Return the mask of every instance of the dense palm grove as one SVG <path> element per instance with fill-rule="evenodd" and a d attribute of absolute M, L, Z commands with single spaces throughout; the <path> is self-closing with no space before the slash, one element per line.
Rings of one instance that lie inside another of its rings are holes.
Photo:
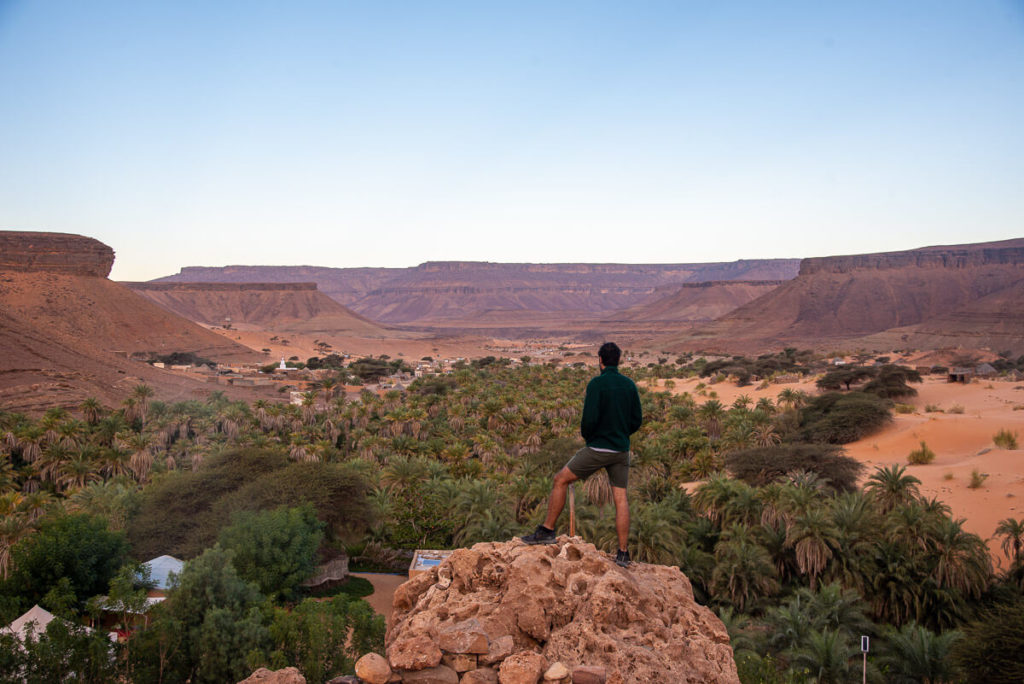
<path fill-rule="evenodd" d="M 54 409 L 38 420 L 0 413 L 0 618 L 6 623 L 36 602 L 82 623 L 95 593 L 132 597 L 131 563 L 165 553 L 193 560 L 161 610 L 120 645 L 110 663 L 61 636 L 76 658 L 31 656 L 50 665 L 18 665 L 47 675 L 60 666 L 141 681 L 224 681 L 241 678 L 259 664 L 299 663 L 309 679 L 320 682 L 349 669 L 359 648 L 379 647 L 380 628 L 357 602 L 337 596 L 326 610 L 303 600 L 296 582 L 311 572 L 313 548 L 322 560 L 345 550 L 360 563 L 386 564 L 397 549 L 451 547 L 509 538 L 539 522 L 554 473 L 579 444 L 578 423 L 583 389 L 593 370 L 495 362 L 415 381 L 406 391 L 363 392 L 357 401 L 346 400 L 336 378 L 326 378 L 301 406 L 261 402 L 249 406 L 215 394 L 203 402 L 161 403 L 142 385 L 116 410 L 87 399 L 75 413 Z M 872 636 L 868 676 L 873 682 L 1024 681 L 1020 653 L 1024 647 L 1024 521 L 1006 520 L 993 532 L 1013 565 L 994 569 L 985 540 L 965 531 L 942 502 L 920 496 L 917 479 L 898 466 L 876 469 L 858 486 L 859 467 L 837 447 L 889 421 L 892 398 L 912 394 L 913 373 L 891 366 L 869 373 L 871 385 L 835 392 L 829 379 L 816 397 L 785 388 L 775 401 L 742 397 L 725 406 L 709 386 L 698 385 L 697 396 L 642 390 L 645 424 L 634 437 L 631 482 L 633 556 L 639 561 L 677 565 L 689 576 L 698 599 L 717 610 L 731 633 L 743 681 L 848 682 L 861 677 L 860 635 Z M 611 551 L 615 542 L 610 488 L 603 473 L 577 487 L 577 530 L 585 539 Z M 102 558 L 83 582 L 25 572 L 53 534 L 69 536 Z M 639 380 L 701 372 L 710 377 L 766 377 L 781 358 L 790 373 L 798 365 L 792 355 L 694 368 L 666 362 L 626 372 Z M 313 535 L 298 567 L 281 569 L 295 559 L 244 557 L 246 532 L 266 537 L 268 529 Z M 318 634 L 328 625 L 339 634 L 355 627 L 359 638 L 330 660 Z M 195 602 L 202 591 L 224 597 L 215 610 Z M 233 637 L 210 654 L 204 649 L 226 632 Z"/>

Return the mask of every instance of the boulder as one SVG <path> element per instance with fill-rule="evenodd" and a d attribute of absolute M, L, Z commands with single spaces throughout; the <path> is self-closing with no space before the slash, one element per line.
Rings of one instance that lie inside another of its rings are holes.
<path fill-rule="evenodd" d="M 482 667 L 464 674 L 459 684 L 498 684 L 498 675 L 497 671 L 489 667 Z"/>
<path fill-rule="evenodd" d="M 443 665 L 404 673 L 402 673 L 401 684 L 459 684 L 459 675 L 454 670 L 446 666 Z"/>
<path fill-rule="evenodd" d="M 392 672 L 388 662 L 381 656 L 375 653 L 368 653 L 361 657 L 355 664 L 355 675 L 369 684 L 387 684 L 391 678 Z"/>
<path fill-rule="evenodd" d="M 441 662 L 442 652 L 428 634 L 418 634 L 407 638 L 399 639 L 393 642 L 387 649 L 388 662 L 391 668 L 399 670 L 419 670 L 436 667 Z"/>
<path fill-rule="evenodd" d="M 296 667 L 288 667 L 280 670 L 272 671 L 266 668 L 259 668 L 254 673 L 238 684 L 306 684 L 306 680 Z"/>
<path fill-rule="evenodd" d="M 739 683 L 727 631 L 713 611 L 695 602 L 690 582 L 677 567 L 638 563 L 624 569 L 616 565 L 612 557 L 578 538 L 559 537 L 554 545 L 529 546 L 519 541 L 480 543 L 469 549 L 458 549 L 440 566 L 405 583 L 397 590 L 385 640 L 389 661 L 394 669 L 413 670 L 437 666 L 442 652 L 478 654 L 478 663 L 498 670 L 500 682 L 539 681 L 549 663 L 560 662 L 581 682 L 603 681 L 612 684 L 635 682 L 667 682 L 682 684 L 713 681 Z M 544 663 L 534 672 L 532 663 Z M 471 683 L 486 674 L 472 676 Z"/>
<path fill-rule="evenodd" d="M 547 661 L 541 654 L 530 652 L 521 652 L 508 657 L 502 662 L 499 671 L 498 678 L 499 684 L 538 684 L 547 666 Z"/>
<path fill-rule="evenodd" d="M 572 673 L 572 684 L 605 684 L 607 679 L 605 668 L 596 666 L 581 666 L 574 669 Z"/>

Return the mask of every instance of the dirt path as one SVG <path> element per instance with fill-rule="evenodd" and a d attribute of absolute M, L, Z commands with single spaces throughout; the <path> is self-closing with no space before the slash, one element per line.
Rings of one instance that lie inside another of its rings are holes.
<path fill-rule="evenodd" d="M 387 619 L 391 615 L 393 598 L 396 588 L 409 579 L 404 575 L 400 575 L 380 573 L 351 573 L 352 576 L 365 578 L 373 584 L 374 593 L 364 598 L 376 612 L 382 615 Z"/>

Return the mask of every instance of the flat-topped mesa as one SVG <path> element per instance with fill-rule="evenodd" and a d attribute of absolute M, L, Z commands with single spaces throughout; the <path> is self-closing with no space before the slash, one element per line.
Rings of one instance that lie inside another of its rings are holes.
<path fill-rule="evenodd" d="M 970 245 L 938 246 L 906 251 L 842 256 L 806 258 L 801 263 L 799 272 L 801 276 L 819 273 L 847 273 L 857 270 L 886 270 L 913 267 L 922 268 L 962 269 L 983 266 L 1006 265 L 1024 267 L 1024 238 L 1003 241 Z"/>
<path fill-rule="evenodd" d="M 123 284 L 134 290 L 192 292 L 219 291 L 231 292 L 254 291 L 315 291 L 319 288 L 315 282 L 254 283 L 200 282 L 124 282 Z"/>
<path fill-rule="evenodd" d="M 115 254 L 112 248 L 94 239 L 73 234 L 19 231 L 0 231 L 0 270 L 28 272 L 45 272 L 107 278 L 114 262 Z"/>

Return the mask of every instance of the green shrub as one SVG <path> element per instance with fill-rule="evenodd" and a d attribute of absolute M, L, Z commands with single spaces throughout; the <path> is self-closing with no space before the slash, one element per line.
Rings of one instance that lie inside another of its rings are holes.
<path fill-rule="evenodd" d="M 993 440 L 995 445 L 1001 448 L 1009 450 L 1015 450 L 1018 448 L 1017 433 L 1005 429 L 1001 429 L 994 435 Z"/>
<path fill-rule="evenodd" d="M 910 414 L 915 413 L 916 409 L 913 405 L 900 403 L 895 403 L 893 406 L 893 411 L 898 414 Z"/>
<path fill-rule="evenodd" d="M 920 443 L 920 448 L 909 453 L 908 462 L 915 465 L 931 463 L 935 458 L 937 454 L 927 446 L 926 442 L 922 440 Z"/>
<path fill-rule="evenodd" d="M 804 441 L 834 444 L 843 444 L 855 441 L 877 431 L 893 419 L 886 401 L 877 395 L 854 391 L 849 393 L 829 392 L 812 400 L 800 413 L 800 426 Z"/>
<path fill-rule="evenodd" d="M 925 404 L 925 413 L 932 413 L 936 412 L 941 413 L 943 412 L 942 408 L 936 404 Z"/>
<path fill-rule="evenodd" d="M 980 473 L 977 469 L 973 469 L 971 475 L 968 485 L 969 488 L 974 489 L 980 488 L 988 477 L 988 474 Z"/>
<path fill-rule="evenodd" d="M 735 477 L 752 486 L 762 486 L 794 470 L 812 471 L 827 480 L 832 488 L 842 491 L 854 490 L 863 466 L 857 460 L 845 455 L 841 447 L 824 444 L 785 444 L 776 446 L 752 448 L 730 452 L 725 459 L 726 468 Z"/>

